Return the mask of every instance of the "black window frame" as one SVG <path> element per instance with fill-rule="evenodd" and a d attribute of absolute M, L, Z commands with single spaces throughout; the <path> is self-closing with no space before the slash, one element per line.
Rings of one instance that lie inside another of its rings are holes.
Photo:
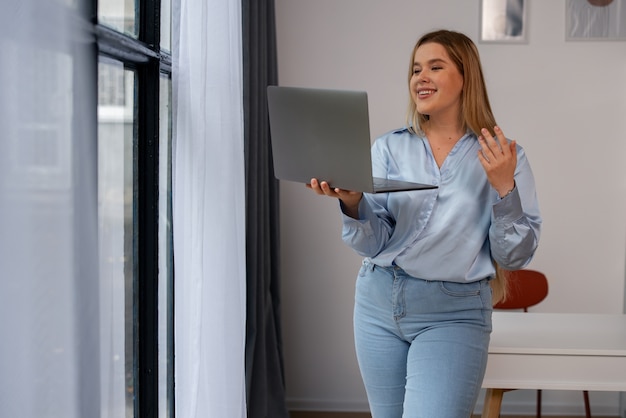
<path fill-rule="evenodd" d="M 134 147 L 134 194 L 136 198 L 133 213 L 134 224 L 133 239 L 134 264 L 133 278 L 134 320 L 133 341 L 133 385 L 135 389 L 134 408 L 136 418 L 159 418 L 159 336 L 158 331 L 159 225 L 159 158 L 160 82 L 163 77 L 171 78 L 172 68 L 171 51 L 161 50 L 161 0 L 137 0 L 138 5 L 137 16 L 139 27 L 137 38 L 98 23 L 98 0 L 91 0 L 89 6 L 95 31 L 98 56 L 104 56 L 120 62 L 127 68 L 135 70 L 137 79 L 137 114 L 134 122 L 137 134 L 137 141 Z M 167 418 L 173 418 L 175 409 L 173 373 L 174 355 L 173 326 L 173 305 L 174 301 L 173 270 L 170 269 L 167 299 L 168 312 L 166 316 L 168 323 L 167 347 L 168 353 L 167 388 Z"/>

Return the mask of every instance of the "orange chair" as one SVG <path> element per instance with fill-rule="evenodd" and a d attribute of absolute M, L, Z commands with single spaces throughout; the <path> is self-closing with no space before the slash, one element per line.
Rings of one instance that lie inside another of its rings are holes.
<path fill-rule="evenodd" d="M 494 305 L 494 309 L 509 310 L 522 310 L 528 313 L 528 308 L 538 304 L 545 299 L 548 293 L 548 282 L 546 277 L 543 273 L 533 270 L 525 269 L 508 272 L 508 291 L 506 300 L 499 302 Z M 583 391 L 585 407 L 586 418 L 591 418 L 588 391 Z M 537 390 L 537 418 L 541 418 L 541 390 Z M 514 390 L 512 389 L 506 389 L 505 391 Z"/>

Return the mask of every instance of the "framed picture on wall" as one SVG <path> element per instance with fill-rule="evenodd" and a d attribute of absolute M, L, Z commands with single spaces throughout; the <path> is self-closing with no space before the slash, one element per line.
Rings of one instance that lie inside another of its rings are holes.
<path fill-rule="evenodd" d="M 566 0 L 566 40 L 572 41 L 583 40 L 626 40 L 626 3 L 622 0 Z"/>
<path fill-rule="evenodd" d="M 481 0 L 480 21 L 480 41 L 488 43 L 527 43 L 527 0 Z"/>

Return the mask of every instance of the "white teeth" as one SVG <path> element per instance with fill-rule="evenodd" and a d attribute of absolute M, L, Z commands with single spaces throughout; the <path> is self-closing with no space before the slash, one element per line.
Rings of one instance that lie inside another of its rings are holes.
<path fill-rule="evenodd" d="M 434 93 L 434 90 L 425 90 L 423 91 L 419 91 L 418 94 L 421 95 L 426 95 Z"/>

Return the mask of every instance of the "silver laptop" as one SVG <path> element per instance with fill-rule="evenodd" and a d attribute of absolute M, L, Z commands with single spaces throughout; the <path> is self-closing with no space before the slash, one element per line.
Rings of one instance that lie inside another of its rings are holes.
<path fill-rule="evenodd" d="M 308 184 L 312 178 L 326 181 L 334 188 L 372 193 L 433 189 L 438 186 L 411 182 L 372 177 L 371 144 L 369 126 L 368 101 L 366 92 L 295 87 L 270 86 L 267 88 L 271 139 L 275 178 Z"/>

